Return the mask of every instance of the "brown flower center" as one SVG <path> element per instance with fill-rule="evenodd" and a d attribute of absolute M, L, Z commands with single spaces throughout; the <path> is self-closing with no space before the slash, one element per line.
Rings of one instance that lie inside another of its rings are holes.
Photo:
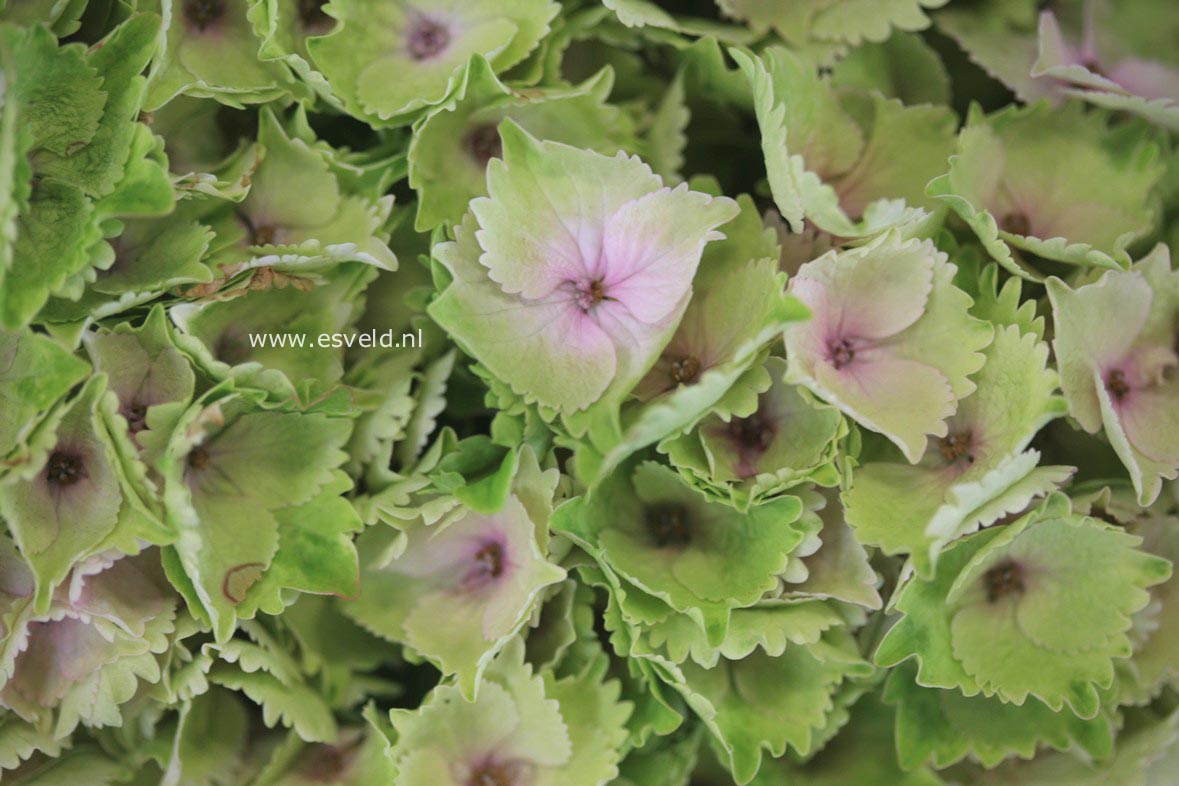
<path fill-rule="evenodd" d="M 489 123 L 484 123 L 473 128 L 464 136 L 463 143 L 470 156 L 482 167 L 486 167 L 490 159 L 502 157 L 502 142 L 496 125 Z"/>
<path fill-rule="evenodd" d="M 529 765 L 521 761 L 508 761 L 510 762 L 496 763 L 488 762 L 476 768 L 464 786 L 525 786 L 525 782 L 528 778 Z"/>
<path fill-rule="evenodd" d="M 838 370 L 852 362 L 855 357 L 855 352 L 851 342 L 847 339 L 841 339 L 828 347 L 831 362 L 834 368 Z"/>
<path fill-rule="evenodd" d="M 1107 390 L 1115 401 L 1121 401 L 1130 393 L 1131 389 L 1124 372 L 1119 369 L 1114 369 L 1108 375 L 1106 381 Z"/>
<path fill-rule="evenodd" d="M 128 424 L 130 432 L 133 434 L 143 430 L 146 426 L 146 418 L 147 406 L 137 401 L 132 401 L 124 408 L 122 413 Z"/>
<path fill-rule="evenodd" d="M 300 775 L 316 783 L 332 784 L 341 782 L 348 773 L 357 757 L 358 742 L 347 742 L 343 744 L 315 744 L 305 748 L 300 758 L 297 770 Z"/>
<path fill-rule="evenodd" d="M 199 31 L 203 31 L 216 23 L 224 16 L 226 9 L 225 0 L 186 0 L 183 9 L 185 18 Z"/>
<path fill-rule="evenodd" d="M 278 232 L 277 227 L 271 224 L 261 224 L 253 228 L 253 245 L 263 246 L 267 245 L 271 245 L 275 242 Z"/>
<path fill-rule="evenodd" d="M 1031 231 L 1030 221 L 1027 215 L 1023 211 L 1015 210 L 1004 215 L 999 222 L 999 226 L 1002 230 L 1012 234 L 1027 236 Z"/>
<path fill-rule="evenodd" d="M 984 582 L 986 589 L 988 602 L 993 603 L 1007 596 L 1023 592 L 1025 588 L 1023 578 L 1023 572 L 1019 565 L 1011 560 L 1006 560 L 990 568 L 984 575 Z"/>
<path fill-rule="evenodd" d="M 449 45 L 451 38 L 450 32 L 446 26 L 428 17 L 420 17 L 410 30 L 407 45 L 411 58 L 419 62 L 436 57 L 444 51 Z"/>
<path fill-rule="evenodd" d="M 204 448 L 198 447 L 194 447 L 187 456 L 187 463 L 190 468 L 200 471 L 208 467 L 210 460 L 210 455 Z"/>
<path fill-rule="evenodd" d="M 82 459 L 78 454 L 66 451 L 58 450 L 51 454 L 46 467 L 46 479 L 52 485 L 64 487 L 72 486 L 86 476 L 85 470 Z"/>
<path fill-rule="evenodd" d="M 577 304 L 582 311 L 587 312 L 593 307 L 605 299 L 605 291 L 602 279 L 598 278 L 590 281 L 578 283 L 576 287 L 578 293 Z"/>
<path fill-rule="evenodd" d="M 481 578 L 494 579 L 502 575 L 504 568 L 504 557 L 502 545 L 496 542 L 492 542 L 485 545 L 476 552 L 474 558 L 476 574 Z"/>
<path fill-rule="evenodd" d="M 951 434 L 939 440 L 938 448 L 946 463 L 951 464 L 963 459 L 969 464 L 973 463 L 974 457 L 971 452 L 972 442 L 972 433 L 969 429 L 958 433 Z"/>
<path fill-rule="evenodd" d="M 680 358 L 672 362 L 670 366 L 670 375 L 673 381 L 678 385 L 686 384 L 690 385 L 698 381 L 701 370 L 701 364 L 698 358 L 693 355 L 688 355 Z"/>
<path fill-rule="evenodd" d="M 681 505 L 673 503 L 660 503 L 646 507 L 645 520 L 648 531 L 658 548 L 684 548 L 691 543 L 692 535 L 688 511 Z"/>
<path fill-rule="evenodd" d="M 765 451 L 773 441 L 775 434 L 775 429 L 771 421 L 762 412 L 757 412 L 745 418 L 733 418 L 729 423 L 726 429 L 727 435 L 744 451 L 760 453 Z"/>

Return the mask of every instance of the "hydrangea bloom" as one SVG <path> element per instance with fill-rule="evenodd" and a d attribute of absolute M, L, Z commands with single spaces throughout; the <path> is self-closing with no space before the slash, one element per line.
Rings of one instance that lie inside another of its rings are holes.
<path fill-rule="evenodd" d="M 1038 466 L 1039 452 L 1023 450 L 1046 421 L 1064 414 L 1065 402 L 1054 394 L 1057 384 L 1056 375 L 1047 369 L 1048 348 L 1029 333 L 1021 333 L 1017 325 L 998 328 L 983 369 L 973 378 L 978 386 L 948 421 L 947 434 L 929 445 L 917 466 L 899 462 L 866 462 L 854 475 L 852 488 L 844 493 L 848 519 L 861 539 L 890 552 L 899 550 L 911 553 L 914 566 L 928 573 L 942 547 L 955 539 L 1012 512 L 1022 510 L 1032 498 L 1050 492 L 1074 471 L 1067 467 Z"/>
<path fill-rule="evenodd" d="M 431 524 L 419 519 L 403 524 L 403 533 L 394 545 L 391 535 L 370 531 L 359 543 L 366 562 L 362 576 L 365 591 L 349 611 L 363 626 L 379 634 L 403 642 L 425 656 L 435 659 L 446 673 L 455 673 L 465 694 L 473 695 L 483 672 L 497 652 L 520 630 L 532 611 L 543 588 L 562 580 L 565 571 L 546 561 L 547 529 L 555 473 L 541 473 L 528 453 L 504 505 L 490 514 L 463 507 L 449 513 L 443 521 Z M 448 619 L 447 627 L 437 625 L 442 616 Z M 389 558 L 391 547 L 398 555 Z"/>
<path fill-rule="evenodd" d="M 330 4 L 327 13 L 340 21 L 328 32 L 306 42 L 311 55 L 349 111 L 377 122 L 406 122 L 417 111 L 443 102 L 461 75 L 461 67 L 474 55 L 483 55 L 499 72 L 516 64 L 533 50 L 559 8 L 548 0 L 525 0 L 506 9 L 489 0 L 458 2 L 454 0 L 428 0 L 375 3 L 368 0 L 349 0 Z"/>
<path fill-rule="evenodd" d="M 968 314 L 969 299 L 951 284 L 955 269 L 930 241 L 903 241 L 894 233 L 889 233 L 855 250 L 829 253 L 803 266 L 791 283 L 791 292 L 813 311 L 811 321 L 787 329 L 786 336 L 788 363 L 787 381 L 803 385 L 863 425 L 890 438 L 913 464 L 923 453 L 928 436 L 945 437 L 948 433 L 947 418 L 957 410 L 957 401 L 976 388 L 969 376 L 984 365 L 980 351 L 990 342 L 993 328 Z"/>
<path fill-rule="evenodd" d="M 397 786 L 465 786 L 472 783 L 494 783 L 508 786 L 568 784 L 578 786 L 604 782 L 616 772 L 616 751 L 602 744 L 608 740 L 617 743 L 629 709 L 616 703 L 617 684 L 600 682 L 600 669 L 588 669 L 583 676 L 556 680 L 534 674 L 523 660 L 523 644 L 518 638 L 494 663 L 479 698 L 473 704 L 462 700 L 453 687 L 438 689 L 431 701 L 415 711 L 395 711 L 393 721 L 398 741 L 390 753 L 398 767 Z"/>
<path fill-rule="evenodd" d="M 435 252 L 455 280 L 431 308 L 431 315 L 495 375 L 527 399 L 566 415 L 581 411 L 600 401 L 617 401 L 639 381 L 672 334 L 690 298 L 692 278 L 706 242 L 721 236 L 714 229 L 737 214 L 734 202 L 681 188 L 667 189 L 644 163 L 621 156 L 612 158 L 534 139 L 511 123 L 503 125 L 504 161 L 491 163 L 488 176 L 489 197 L 474 200 L 468 217 L 457 231 L 458 240 Z"/>
<path fill-rule="evenodd" d="M 822 230 L 847 237 L 876 235 L 891 226 L 908 225 L 924 220 L 920 207 L 929 203 L 924 191 L 927 181 L 944 170 L 945 157 L 952 149 L 953 117 L 941 109 L 928 106 L 907 107 L 878 94 L 841 94 L 819 74 L 813 63 L 785 49 L 774 48 L 755 59 L 737 50 L 734 54 L 752 87 L 771 190 L 779 210 L 795 231 L 801 231 L 804 218 Z"/>
<path fill-rule="evenodd" d="M 1069 398 L 1070 412 L 1086 430 L 1093 432 L 1104 426 L 1106 435 L 1129 472 L 1142 504 L 1150 504 L 1160 493 L 1163 478 L 1174 479 L 1179 472 L 1179 424 L 1176 420 L 1179 384 L 1174 372 L 1179 362 L 1174 345 L 1179 318 L 1179 275 L 1171 270 L 1169 251 L 1161 246 L 1127 272 L 1108 272 L 1098 281 L 1073 290 L 1058 279 L 1050 279 L 1048 286 L 1058 328 L 1055 343 L 1065 395 Z M 1094 322 L 1097 313 L 1117 315 L 1116 319 Z"/>
<path fill-rule="evenodd" d="M 1170 250 L 1179 245 L 1179 23 L 1172 0 L 601 0 L 0 0 L 0 781 L 15 786 L 801 786 L 1165 786 L 1179 773 L 1179 277 Z"/>
<path fill-rule="evenodd" d="M 5 568 L 0 629 L 6 634 L 0 662 L 0 704 L 34 725 L 48 725 L 54 737 L 66 737 L 80 722 L 93 726 L 121 724 L 119 706 L 134 696 L 140 680 L 151 682 L 161 678 L 157 658 L 168 646 L 180 598 L 164 577 L 158 550 L 150 550 L 132 558 L 108 551 L 78 563 L 45 610 L 37 611 L 33 602 L 34 581 L 7 539 L 0 541 L 0 563 Z"/>
<path fill-rule="evenodd" d="M 929 183 L 929 192 L 947 202 L 974 230 L 990 254 L 1013 273 L 1032 279 L 1042 279 L 1021 252 L 1072 264 L 1112 268 L 1129 265 L 1128 244 L 1148 233 L 1155 219 L 1149 192 L 1162 173 L 1155 146 L 1144 129 L 1128 126 L 1116 133 L 1108 132 L 1107 119 L 1101 113 L 1084 113 L 1078 104 L 1054 111 L 1042 103 L 1024 109 L 1011 108 L 987 117 L 972 109 L 948 173 Z"/>
<path fill-rule="evenodd" d="M 1104 107 L 1135 112 L 1173 130 L 1179 128 L 1179 67 L 1162 59 L 1152 59 L 1149 45 L 1144 48 L 1142 39 L 1173 30 L 1170 20 L 1162 19 L 1164 29 L 1149 32 L 1122 25 L 1110 3 L 1088 0 L 1084 5 L 1079 33 L 1074 39 L 1064 32 L 1056 15 L 1050 8 L 1041 13 L 1039 28 L 1039 56 L 1031 72 L 1031 76 L 1058 79 L 1067 86 L 1065 92 Z"/>
<path fill-rule="evenodd" d="M 1098 688 L 1109 688 L 1114 678 L 1114 659 L 1130 656 L 1130 616 L 1149 602 L 1145 588 L 1169 578 L 1168 561 L 1134 550 L 1139 539 L 1091 519 L 1071 514 L 1068 500 L 1056 494 L 1034 511 L 1006 526 L 991 528 L 961 540 L 944 555 L 932 580 L 911 579 L 897 599 L 897 609 L 905 615 L 881 642 L 876 661 L 887 667 L 912 656 L 918 660 L 917 682 L 925 686 L 959 690 L 969 697 L 979 693 L 1019 704 L 1032 695 L 1056 711 L 1066 705 L 1081 718 L 1092 718 L 1100 709 Z M 1090 641 L 1090 630 L 1101 630 L 1101 645 L 1079 648 L 1078 641 Z M 1084 559 L 1086 553 L 1100 553 L 1102 558 L 1094 562 Z M 1098 567 L 1111 581 L 1102 581 L 1093 573 Z M 1083 582 L 1071 574 L 1079 569 L 1088 577 Z"/>

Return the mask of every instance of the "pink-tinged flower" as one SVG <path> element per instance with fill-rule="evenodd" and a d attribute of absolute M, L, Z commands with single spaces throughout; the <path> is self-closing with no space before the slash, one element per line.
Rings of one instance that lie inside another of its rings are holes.
<path fill-rule="evenodd" d="M 154 656 L 166 648 L 179 598 L 165 578 L 157 550 L 149 550 L 132 557 L 108 551 L 79 563 L 55 593 L 48 612 L 36 615 L 31 602 L 31 579 L 28 571 L 7 539 L 0 541 L 0 563 L 6 575 L 0 590 L 0 612 L 10 623 L 0 661 L 0 704 L 31 723 L 43 722 L 57 712 L 56 733 L 66 734 L 80 721 L 94 726 L 119 723 L 118 705 L 134 696 L 139 679 L 156 680 L 160 673 Z"/>
<path fill-rule="evenodd" d="M 558 678 L 551 672 L 533 674 L 532 666 L 524 662 L 525 646 L 522 639 L 514 638 L 490 667 L 477 697 L 466 701 L 454 684 L 442 684 L 416 710 L 393 710 L 390 716 L 394 729 L 394 742 L 387 752 L 397 770 L 396 786 L 588 786 L 612 782 L 618 772 L 617 763 L 627 737 L 626 722 L 631 713 L 631 704 L 618 701 L 619 687 L 613 680 L 602 680 L 606 663 L 579 668 L 577 676 Z"/>
<path fill-rule="evenodd" d="M 803 385 L 866 427 L 884 434 L 901 448 L 912 463 L 924 453 L 927 435 L 946 436 L 945 419 L 955 412 L 958 400 L 975 389 L 968 377 L 982 366 L 981 350 L 991 341 L 992 328 L 967 314 L 970 298 L 951 284 L 955 269 L 929 241 L 902 241 L 896 233 L 888 233 L 865 247 L 839 253 L 832 252 L 802 267 L 790 290 L 813 311 L 813 319 L 787 329 L 788 382 Z"/>
<path fill-rule="evenodd" d="M 1073 473 L 1072 467 L 1039 466 L 1040 453 L 1025 448 L 1045 422 L 1065 414 L 1067 404 L 1056 393 L 1059 377 L 1048 365 L 1049 348 L 1033 332 L 1023 333 L 1018 325 L 1000 326 L 986 352 L 986 365 L 973 377 L 977 390 L 962 400 L 956 413 L 947 421 L 947 435 L 932 442 L 917 465 L 876 458 L 856 467 L 850 488 L 843 490 L 846 519 L 860 541 L 890 554 L 906 553 L 920 575 L 932 575 L 938 556 L 947 544 L 1010 513 L 1024 509 L 1033 498 L 1046 495 Z"/>
<path fill-rule="evenodd" d="M 1041 12 L 1039 27 L 1039 57 L 1032 71 L 1033 76 L 1047 76 L 1063 82 L 1065 86 L 1137 96 L 1149 100 L 1162 99 L 1179 100 L 1179 70 L 1159 60 L 1148 59 L 1130 52 L 1124 45 L 1112 39 L 1098 19 L 1098 2 L 1086 0 L 1080 34 L 1076 38 L 1066 35 L 1052 9 Z"/>
<path fill-rule="evenodd" d="M 518 394 L 565 414 L 584 409 L 605 397 L 619 402 L 639 381 L 671 337 L 690 298 L 691 284 L 705 244 L 723 236 L 713 230 L 737 214 L 735 202 L 680 188 L 669 189 L 643 162 L 620 155 L 613 158 L 555 143 L 537 141 L 509 122 L 503 128 L 504 157 L 489 164 L 488 197 L 474 200 L 470 214 L 456 232 L 456 242 L 440 245 L 436 254 L 455 279 L 432 307 L 430 313 L 467 351 Z"/>
<path fill-rule="evenodd" d="M 1130 271 L 1108 271 L 1099 281 L 1074 290 L 1055 277 L 1048 282 L 1048 293 L 1053 305 L 1056 333 L 1054 344 L 1064 392 L 1069 401 L 1070 412 L 1087 431 L 1095 432 L 1103 426 L 1108 439 L 1128 470 L 1142 505 L 1151 504 L 1161 489 L 1161 481 L 1179 476 L 1179 358 L 1175 350 L 1179 319 L 1179 274 L 1171 270 L 1167 247 L 1159 246 Z"/>
<path fill-rule="evenodd" d="M 533 521 L 537 512 L 529 509 L 513 494 L 499 511 L 486 515 L 462 508 L 438 524 L 426 525 L 421 519 L 404 526 L 404 551 L 391 561 L 385 560 L 396 533 L 381 527 L 361 537 L 359 547 L 367 562 L 362 575 L 363 595 L 346 609 L 360 624 L 381 635 L 404 643 L 437 662 L 444 672 L 457 674 L 464 691 L 471 695 L 484 669 L 495 654 L 527 621 L 543 588 L 563 579 L 566 571 L 544 559 L 538 529 L 547 523 Z"/>

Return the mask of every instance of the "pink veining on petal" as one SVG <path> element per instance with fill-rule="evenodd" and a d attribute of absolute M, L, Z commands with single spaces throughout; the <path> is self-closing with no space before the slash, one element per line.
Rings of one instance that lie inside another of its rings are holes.
<path fill-rule="evenodd" d="M 1179 415 L 1179 381 L 1170 381 L 1163 384 L 1142 389 L 1133 393 L 1130 401 L 1115 405 L 1130 443 L 1144 455 L 1155 461 L 1168 464 L 1179 463 Z"/>
<path fill-rule="evenodd" d="M 606 296 L 624 305 L 634 318 L 646 324 L 655 324 L 672 313 L 691 287 L 691 281 L 704 243 L 722 236 L 711 232 L 702 237 L 685 238 L 677 235 L 675 223 L 668 223 L 665 203 L 672 199 L 682 199 L 688 192 L 682 187 L 675 190 L 664 188 L 622 205 L 607 221 L 603 231 L 600 257 L 595 260 L 587 260 L 590 274 L 601 279 Z"/>
<path fill-rule="evenodd" d="M 782 424 L 782 415 L 776 412 L 771 398 L 764 394 L 759 398 L 758 410 L 746 417 L 734 417 L 727 423 L 715 426 L 711 429 L 711 435 L 728 443 L 732 448 L 736 456 L 733 471 L 738 478 L 743 480 L 754 477 L 760 472 L 759 461 L 772 444 Z"/>
<path fill-rule="evenodd" d="M 859 353 L 873 346 L 874 342 L 855 331 L 855 319 L 848 320 L 844 318 L 844 312 L 834 304 L 827 287 L 822 283 L 812 279 L 800 278 L 795 280 L 792 292 L 810 308 L 813 316 L 810 322 L 794 328 L 803 340 L 801 344 L 804 354 L 813 362 L 819 362 L 837 371 L 841 370 L 854 363 Z"/>
<path fill-rule="evenodd" d="M 454 774 L 457 780 L 458 786 L 531 786 L 534 782 L 534 766 L 530 762 L 520 759 L 505 759 L 499 751 L 492 751 L 480 756 L 475 757 L 471 762 L 454 765 Z"/>
<path fill-rule="evenodd" d="M 517 294 L 526 301 L 541 301 L 550 297 L 559 289 L 567 288 L 574 283 L 590 280 L 594 273 L 588 269 L 584 260 L 583 247 L 586 241 L 582 231 L 575 232 L 559 222 L 561 229 L 546 237 L 526 236 L 517 252 L 527 264 L 529 272 L 526 279 L 516 280 L 516 271 L 502 271 L 490 262 L 488 251 L 480 254 L 480 263 L 487 271 L 487 276 L 509 294 Z M 472 208 L 482 221 L 491 220 L 487 213 L 498 207 L 491 199 L 481 198 L 472 201 Z M 487 229 L 477 229 L 474 235 L 482 247 L 487 248 Z M 517 232 L 524 233 L 525 229 L 517 228 Z"/>

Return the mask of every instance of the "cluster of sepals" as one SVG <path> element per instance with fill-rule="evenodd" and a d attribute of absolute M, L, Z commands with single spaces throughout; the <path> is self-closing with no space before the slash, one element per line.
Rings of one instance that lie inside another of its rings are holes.
<path fill-rule="evenodd" d="M 1179 26 L 1165 1 L 1068 0 L 1040 9 L 1033 0 L 716 0 L 683 15 L 651 0 L 68 0 L 0 0 L 0 774 L 15 784 L 530 786 L 1160 784 L 1179 767 L 1179 578 L 1179 279 L 1169 249 L 1179 243 Z M 402 346 L 267 346 L 256 337 L 369 332 L 425 338 Z"/>

